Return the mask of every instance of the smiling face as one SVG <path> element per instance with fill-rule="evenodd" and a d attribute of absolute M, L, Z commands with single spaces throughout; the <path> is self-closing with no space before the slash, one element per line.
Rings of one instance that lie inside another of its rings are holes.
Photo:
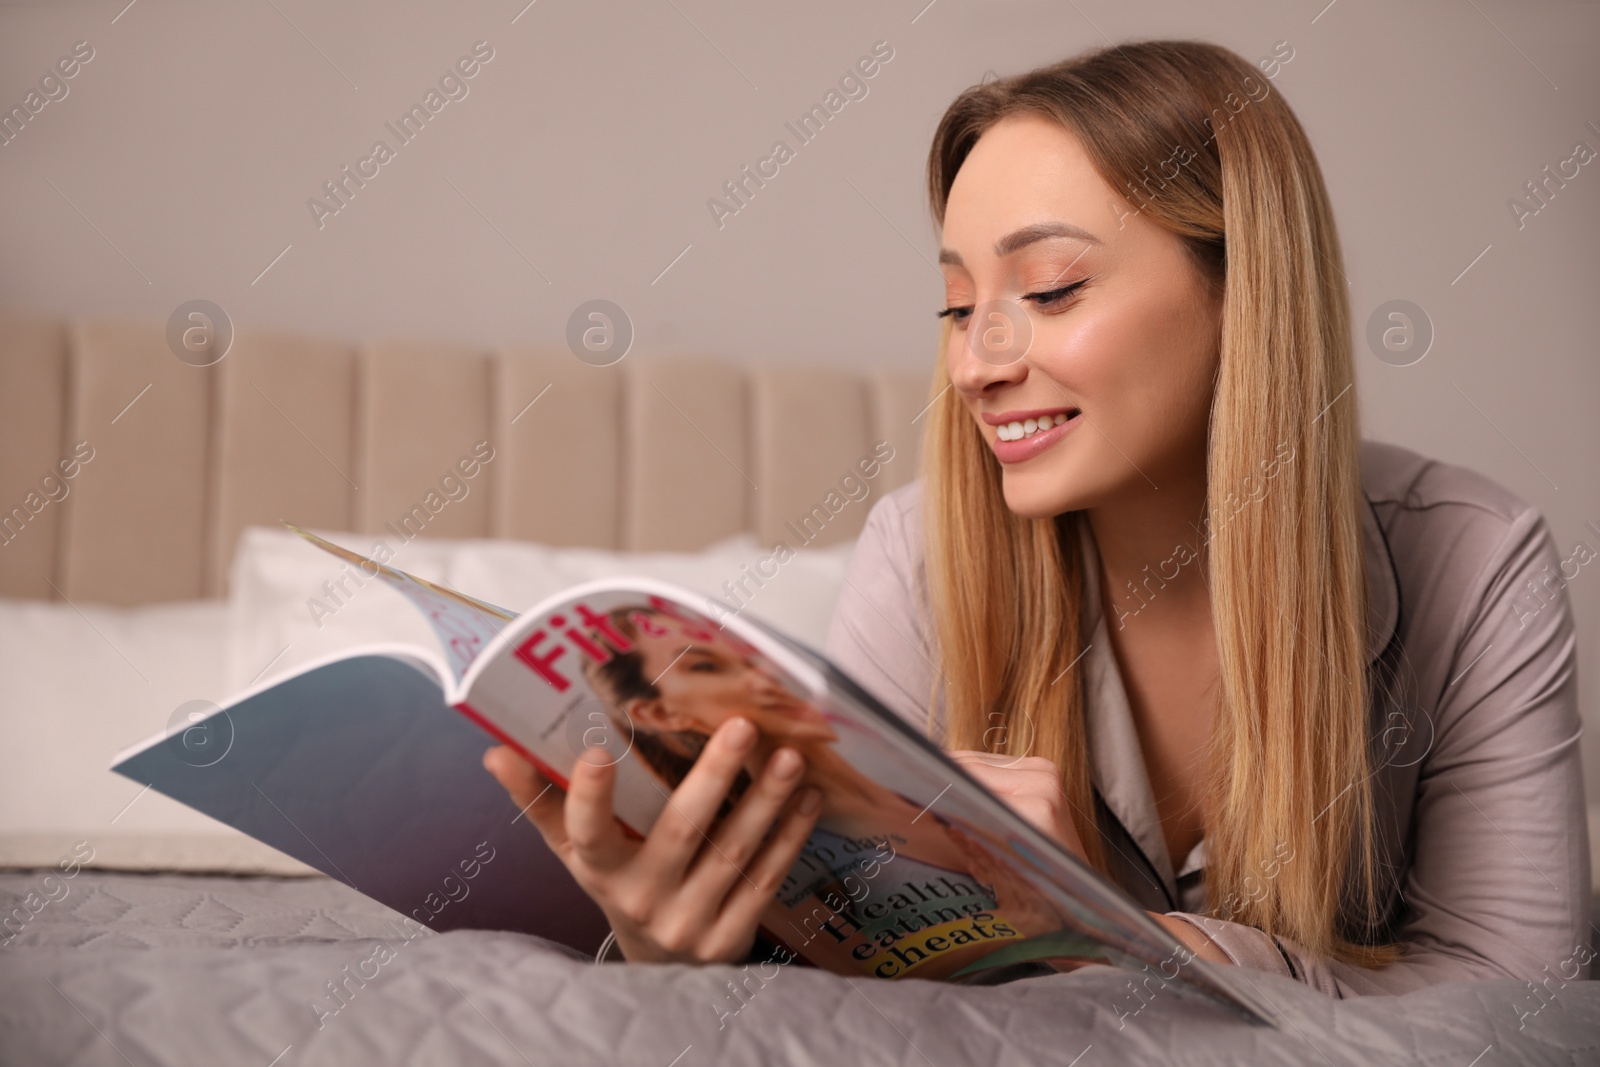
<path fill-rule="evenodd" d="M 656 732 L 687 731 L 709 735 L 725 720 L 740 715 L 755 724 L 764 742 L 798 744 L 836 740 L 836 735 L 826 719 L 815 709 L 791 693 L 769 671 L 718 636 L 702 640 L 699 630 L 691 636 L 680 622 L 660 615 L 654 619 L 662 633 L 639 632 L 634 644 L 642 659 L 643 676 L 653 681 L 658 695 L 655 699 L 638 698 L 629 702 L 628 713 L 640 727 Z"/>
<path fill-rule="evenodd" d="M 1176 480 L 1205 479 L 1207 426 L 1219 349 L 1221 303 L 1178 236 L 1141 215 L 1098 174 L 1076 137 L 1056 122 L 1034 114 L 1002 119 L 981 135 L 954 178 L 944 214 L 941 259 L 951 326 L 948 354 L 950 380 L 1001 465 L 1006 504 L 1018 516 L 1045 517 L 1115 502 Z"/>

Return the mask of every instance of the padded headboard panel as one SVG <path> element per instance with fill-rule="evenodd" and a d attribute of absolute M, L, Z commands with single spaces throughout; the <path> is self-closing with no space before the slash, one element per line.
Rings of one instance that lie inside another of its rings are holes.
<path fill-rule="evenodd" d="M 285 519 L 309 526 L 381 534 L 390 526 L 436 537 L 493 537 L 611 548 L 692 550 L 741 531 L 797 546 L 797 529 L 819 546 L 855 537 L 873 500 L 916 476 L 928 377 L 924 374 L 735 365 L 714 360 L 633 355 L 613 367 L 593 368 L 564 351 L 519 347 L 491 351 L 445 342 L 350 343 L 240 328 L 226 357 L 211 367 L 195 368 L 172 355 L 161 322 L 100 318 L 75 323 L 0 313 L 0 596 L 126 604 L 220 596 L 240 530 Z M 858 503 L 840 485 L 881 441 L 894 450 Z"/>

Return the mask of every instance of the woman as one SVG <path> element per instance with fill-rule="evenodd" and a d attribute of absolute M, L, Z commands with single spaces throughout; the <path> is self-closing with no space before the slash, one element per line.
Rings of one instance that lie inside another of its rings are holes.
<path fill-rule="evenodd" d="M 1539 512 L 1484 477 L 1358 438 L 1345 276 L 1327 195 L 1312 149 L 1291 110 L 1249 63 L 1217 45 L 1154 41 L 1115 47 L 965 91 L 946 112 L 929 155 L 930 196 L 943 230 L 944 330 L 928 418 L 925 479 L 878 502 L 857 548 L 827 646 L 840 665 L 902 714 L 925 724 L 977 776 L 1041 829 L 1109 875 L 1204 959 L 1281 973 L 1336 995 L 1402 992 L 1438 981 L 1582 971 L 1588 880 L 1571 612 L 1551 577 L 1561 560 Z M 628 958 L 735 959 L 750 945 L 757 910 L 744 888 L 708 879 L 693 847 L 573 844 L 605 809 L 606 771 L 576 775 L 566 803 L 547 797 L 538 823 L 615 920 Z M 758 826 L 738 841 L 762 870 L 784 867 L 809 828 L 777 778 L 757 785 L 726 822 Z M 679 791 L 701 813 L 725 794 L 739 763 L 723 730 Z M 520 803 L 543 785 L 502 754 L 490 763 Z"/>

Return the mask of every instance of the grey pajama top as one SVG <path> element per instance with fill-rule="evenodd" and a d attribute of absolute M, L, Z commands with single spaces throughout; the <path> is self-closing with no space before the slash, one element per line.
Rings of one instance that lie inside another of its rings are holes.
<path fill-rule="evenodd" d="M 1482 475 L 1369 440 L 1361 449 L 1365 565 L 1369 595 L 1369 667 L 1380 858 L 1392 876 L 1387 932 L 1407 950 L 1403 960 L 1377 971 L 1310 955 L 1291 940 L 1205 914 L 1205 839 L 1173 870 L 1099 595 L 1098 553 L 1084 522 L 1083 679 L 1096 812 L 1114 879 L 1147 910 L 1180 917 L 1204 929 L 1236 964 L 1297 979 L 1332 995 L 1396 994 L 1443 981 L 1479 978 L 1564 979 L 1586 974 L 1590 871 L 1579 750 L 1574 628 L 1561 574 L 1563 559 L 1540 512 Z M 942 735 L 943 693 L 926 710 L 937 657 L 924 580 L 920 481 L 890 492 L 873 506 L 853 555 L 827 640 L 828 655 L 891 709 L 936 739 Z"/>

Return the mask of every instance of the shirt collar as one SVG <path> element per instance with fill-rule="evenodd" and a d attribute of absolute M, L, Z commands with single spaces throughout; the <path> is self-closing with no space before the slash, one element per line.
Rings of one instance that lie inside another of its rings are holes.
<path fill-rule="evenodd" d="M 1161 881 L 1169 900 L 1177 901 L 1176 879 L 1167 849 L 1130 706 L 1110 641 L 1108 624 L 1101 606 L 1098 554 L 1091 528 L 1081 511 L 1073 516 L 1079 524 L 1079 541 L 1083 564 L 1080 633 L 1086 644 L 1078 654 L 1081 658 L 1086 738 L 1095 790 Z M 1143 869 L 1133 857 L 1124 857 L 1135 870 Z M 1118 848 L 1115 838 L 1107 838 L 1107 843 Z"/>
<path fill-rule="evenodd" d="M 1082 653 L 1087 741 L 1095 786 L 1105 804 L 1141 850 L 1174 901 L 1178 900 L 1177 878 L 1201 867 L 1205 859 L 1206 843 L 1204 839 L 1184 858 L 1181 870 L 1173 871 L 1129 704 L 1109 638 L 1109 628 L 1100 604 L 1098 551 L 1084 514 L 1078 512 L 1080 550 L 1083 562 L 1083 594 L 1080 606 L 1080 631 L 1087 643 Z M 1367 593 L 1368 665 L 1388 647 L 1399 620 L 1399 589 L 1387 541 L 1370 500 L 1363 491 L 1360 505 Z"/>
<path fill-rule="evenodd" d="M 1368 664 L 1373 663 L 1390 644 L 1399 622 L 1400 592 L 1392 556 L 1384 530 L 1378 520 L 1373 503 L 1363 490 L 1361 498 L 1365 570 L 1368 595 Z"/>

